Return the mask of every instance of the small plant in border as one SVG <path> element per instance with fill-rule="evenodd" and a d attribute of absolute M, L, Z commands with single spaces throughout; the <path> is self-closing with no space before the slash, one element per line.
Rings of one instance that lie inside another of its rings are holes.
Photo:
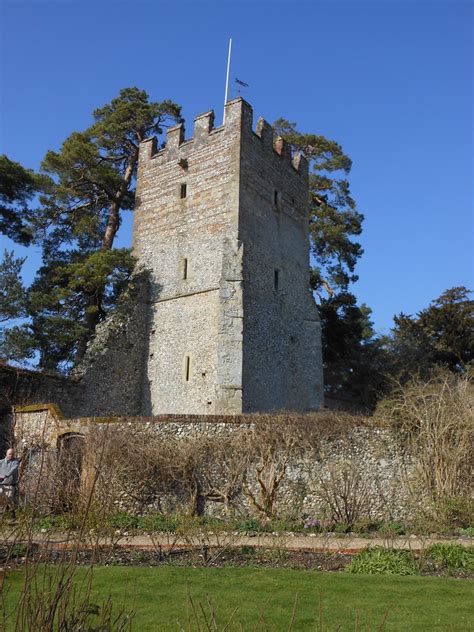
<path fill-rule="evenodd" d="M 426 551 L 426 557 L 448 570 L 474 570 L 474 551 L 455 543 L 438 543 L 430 546 Z"/>
<path fill-rule="evenodd" d="M 396 521 L 391 521 L 382 524 L 379 528 L 379 533 L 385 535 L 406 535 L 406 529 L 404 524 L 400 522 Z"/>
<path fill-rule="evenodd" d="M 379 546 L 365 549 L 356 554 L 347 569 L 348 572 L 356 574 L 377 574 L 400 575 L 414 575 L 418 574 L 418 570 L 416 562 L 410 552 L 402 550 L 389 549 Z"/>
<path fill-rule="evenodd" d="M 235 526 L 235 530 L 239 532 L 261 532 L 264 530 L 260 520 L 256 518 L 249 518 L 249 519 L 239 522 Z"/>
<path fill-rule="evenodd" d="M 310 532 L 316 532 L 320 533 L 323 532 L 327 532 L 331 530 L 333 526 L 332 522 L 325 519 L 319 520 L 313 517 L 307 517 L 304 523 L 304 530 Z"/>
<path fill-rule="evenodd" d="M 474 527 L 470 526 L 471 527 L 462 528 L 458 528 L 457 531 L 458 534 L 463 537 L 474 537 Z"/>

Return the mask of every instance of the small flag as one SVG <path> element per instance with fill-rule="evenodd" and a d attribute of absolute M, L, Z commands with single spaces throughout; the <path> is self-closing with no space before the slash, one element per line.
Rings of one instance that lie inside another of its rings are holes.
<path fill-rule="evenodd" d="M 235 78 L 235 82 L 241 86 L 245 87 L 249 87 L 249 84 L 246 83 L 237 78 Z"/>

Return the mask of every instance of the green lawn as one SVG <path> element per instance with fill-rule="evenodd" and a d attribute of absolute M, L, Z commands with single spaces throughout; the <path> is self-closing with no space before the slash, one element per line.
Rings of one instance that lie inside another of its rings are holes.
<path fill-rule="evenodd" d="M 318 631 L 320 613 L 319 602 L 321 596 L 324 631 L 341 630 L 377 631 L 387 611 L 388 615 L 383 630 L 408 632 L 441 630 L 461 632 L 474 630 L 474 581 L 445 578 L 347 575 L 349 574 L 282 569 L 220 568 L 216 569 L 164 567 L 155 568 L 123 567 L 98 567 L 94 573 L 94 595 L 98 600 L 111 594 L 114 604 L 135 608 L 134 630 L 139 632 L 160 630 L 180 630 L 179 621 L 185 630 L 196 628 L 188 628 L 188 589 L 197 608 L 200 602 L 208 612 L 207 594 L 215 609 L 220 630 L 237 605 L 238 610 L 228 630 L 254 630 L 260 611 L 264 609 L 263 620 L 257 629 L 273 632 L 288 630 L 296 594 L 297 602 L 293 630 L 297 632 L 309 630 Z M 10 574 L 7 581 L 6 601 L 9 612 L 14 609 L 23 574 L 19 571 Z"/>

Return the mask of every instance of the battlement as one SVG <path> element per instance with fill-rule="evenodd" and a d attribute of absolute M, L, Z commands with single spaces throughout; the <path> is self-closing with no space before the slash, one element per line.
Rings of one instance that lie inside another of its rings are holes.
<path fill-rule="evenodd" d="M 255 131 L 253 129 L 253 109 L 243 98 L 239 97 L 225 103 L 225 124 L 214 128 L 215 115 L 213 109 L 195 117 L 193 138 L 185 139 L 185 125 L 181 123 L 168 129 L 164 146 L 158 150 L 156 136 L 142 142 L 140 146 L 140 162 L 157 161 L 164 164 L 172 160 L 181 160 L 185 161 L 188 154 L 216 137 L 226 138 L 229 134 L 244 137 L 252 136 L 260 141 L 263 149 L 267 151 L 269 156 L 278 157 L 282 162 L 292 166 L 295 171 L 305 176 L 308 172 L 308 163 L 305 157 L 299 152 L 292 154 L 290 145 L 283 139 L 279 137 L 275 137 L 271 125 L 261 117 L 257 121 Z"/>
<path fill-rule="evenodd" d="M 115 410 L 132 414 L 170 414 L 229 415 L 277 410 L 311 411 L 319 408 L 323 396 L 319 317 L 309 290 L 308 162 L 303 156 L 295 155 L 283 138 L 276 138 L 271 125 L 261 117 L 254 122 L 252 108 L 240 97 L 226 103 L 224 124 L 215 126 L 213 110 L 195 116 L 192 138 L 186 138 L 183 123 L 169 128 L 162 147 L 153 138 L 141 143 L 136 188 L 133 239 L 133 253 L 144 276 L 143 290 L 137 293 L 118 329 L 112 320 L 106 331 L 112 331 L 107 359 L 96 362 L 88 378 L 91 385 L 106 365 L 110 368 L 96 398 L 105 413 Z M 100 403 L 114 393 L 107 408 Z"/>

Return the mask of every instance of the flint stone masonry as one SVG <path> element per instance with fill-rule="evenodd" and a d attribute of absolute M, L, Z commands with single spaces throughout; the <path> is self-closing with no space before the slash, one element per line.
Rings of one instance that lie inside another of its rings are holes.
<path fill-rule="evenodd" d="M 95 336 L 89 345 L 87 356 L 83 364 L 76 368 L 74 375 L 80 379 L 83 395 L 80 404 L 71 416 L 122 415 L 135 415 L 140 413 L 146 376 L 144 359 L 147 355 L 148 343 L 148 300 L 150 287 L 147 273 L 142 271 L 135 274 L 114 313 L 97 327 Z"/>
<path fill-rule="evenodd" d="M 83 397 L 83 389 L 79 379 L 63 377 L 55 374 L 43 373 L 26 369 L 15 367 L 0 363 L 0 414 L 10 413 L 12 405 L 19 405 L 34 404 L 46 402 L 61 402 L 61 408 L 67 416 L 75 416 L 80 405 L 80 401 Z"/>
<path fill-rule="evenodd" d="M 321 490 L 321 480 L 330 482 L 340 470 L 350 464 L 354 476 L 360 478 L 361 483 L 357 493 L 364 496 L 362 515 L 368 521 L 401 520 L 406 519 L 412 505 L 411 493 L 405 482 L 411 463 L 391 430 L 367 427 L 363 425 L 348 430 L 336 439 L 323 439 L 317 452 L 291 459 L 287 465 L 286 474 L 279 488 L 276 508 L 279 515 L 307 515 L 321 518 L 329 512 Z M 86 437 L 89 432 L 99 430 L 104 431 L 104 441 L 127 428 L 163 438 L 194 439 L 208 437 L 217 442 L 223 440 L 231 434 L 248 432 L 254 426 L 256 417 L 252 415 L 223 416 L 165 415 L 149 418 L 98 418 L 64 419 L 58 409 L 48 405 L 19 407 L 14 411 L 13 422 L 16 447 L 19 454 L 23 454 L 27 463 L 29 452 L 37 453 L 42 448 L 50 456 L 59 449 L 61 440 L 72 435 Z M 178 492 L 169 492 L 165 497 L 159 496 L 147 505 L 147 511 L 183 511 L 182 500 Z M 143 503 L 137 501 L 141 493 L 131 488 L 122 498 L 120 508 L 132 512 L 143 512 Z M 257 513 L 243 492 L 236 496 L 230 509 L 238 515 L 248 516 Z M 207 500 L 202 507 L 207 515 L 221 517 L 226 514 L 222 503 Z M 248 481 L 255 473 L 254 467 L 250 463 Z"/>
<path fill-rule="evenodd" d="M 14 397 L 13 404 L 54 401 L 71 416 L 190 414 L 209 415 L 277 411 L 317 411 L 323 404 L 323 386 L 320 319 L 309 285 L 308 163 L 302 155 L 291 156 L 290 147 L 281 139 L 274 140 L 271 126 L 260 118 L 253 132 L 252 109 L 241 97 L 225 104 L 225 125 L 213 128 L 213 111 L 196 117 L 193 137 L 185 141 L 183 124 L 168 130 L 165 147 L 157 151 L 155 138 L 140 145 L 132 248 L 138 264 L 131 284 L 113 314 L 100 324 L 83 361 L 63 388 L 46 388 L 41 398 Z M 37 385 L 44 383 L 38 374 Z"/>
<path fill-rule="evenodd" d="M 261 118 L 253 132 L 251 107 L 240 98 L 226 104 L 225 125 L 214 130 L 212 111 L 195 118 L 194 138 L 185 142 L 182 124 L 168 130 L 166 147 L 158 152 L 153 139 L 141 145 L 138 173 L 133 252 L 151 279 L 148 348 L 140 414 L 183 413 L 213 414 L 279 410 L 315 411 L 322 405 L 322 367 L 319 316 L 309 288 L 308 167 L 302 156 L 291 157 L 289 147 L 279 139 L 274 146 L 272 128 Z M 182 186 L 186 185 L 186 197 L 182 197 Z"/>

